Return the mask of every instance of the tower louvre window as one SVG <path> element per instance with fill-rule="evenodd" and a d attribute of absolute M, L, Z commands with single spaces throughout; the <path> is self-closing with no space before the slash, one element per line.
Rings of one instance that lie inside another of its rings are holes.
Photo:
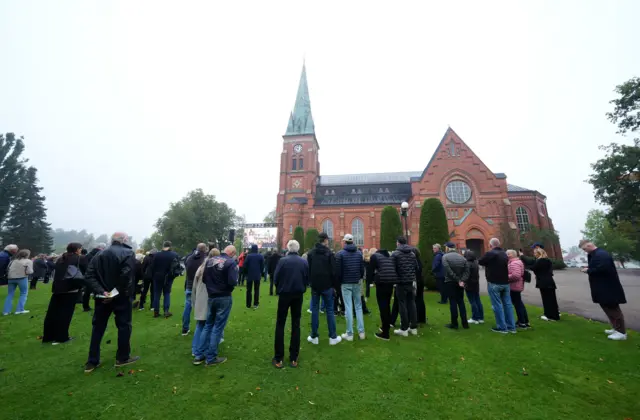
<path fill-rule="evenodd" d="M 299 168 L 297 169 L 302 170 L 303 170 L 303 158 L 299 158 Z"/>
<path fill-rule="evenodd" d="M 297 160 L 294 158 L 293 157 L 292 164 L 292 170 L 297 170 Z"/>

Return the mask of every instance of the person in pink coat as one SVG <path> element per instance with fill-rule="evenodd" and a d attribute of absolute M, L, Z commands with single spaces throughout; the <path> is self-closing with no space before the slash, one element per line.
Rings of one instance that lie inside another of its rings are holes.
<path fill-rule="evenodd" d="M 523 262 L 519 259 L 518 254 L 515 250 L 507 250 L 507 254 L 509 259 L 508 264 L 508 275 L 510 287 L 510 294 L 512 302 L 516 312 L 517 318 L 516 327 L 522 329 L 528 329 L 530 326 L 527 311 L 522 299 L 521 295 L 524 290 L 524 272 L 525 270 Z"/>

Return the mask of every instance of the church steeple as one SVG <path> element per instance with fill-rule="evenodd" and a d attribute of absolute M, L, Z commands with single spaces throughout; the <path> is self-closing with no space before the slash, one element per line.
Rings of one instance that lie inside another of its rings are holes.
<path fill-rule="evenodd" d="M 311 110 L 305 64 L 303 62 L 303 66 L 294 108 L 290 115 L 290 117 L 285 136 L 294 135 L 298 135 L 315 134 L 315 129 Z"/>

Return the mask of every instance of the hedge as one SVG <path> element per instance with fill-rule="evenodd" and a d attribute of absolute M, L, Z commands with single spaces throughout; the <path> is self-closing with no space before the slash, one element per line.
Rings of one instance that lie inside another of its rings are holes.
<path fill-rule="evenodd" d="M 397 238 L 402 234 L 402 225 L 398 211 L 394 206 L 387 206 L 382 209 L 381 216 L 380 241 L 380 249 L 384 249 L 390 252 L 396 249 Z"/>
<path fill-rule="evenodd" d="M 299 241 L 298 242 L 300 246 L 300 254 L 302 254 L 304 249 L 304 230 L 301 226 L 297 226 L 294 231 L 293 239 L 297 241 Z"/>
<path fill-rule="evenodd" d="M 419 248 L 423 265 L 423 275 L 425 286 L 429 289 L 436 290 L 436 281 L 431 271 L 433 256 L 432 245 L 438 243 L 441 245 L 449 241 L 449 235 L 448 224 L 444 208 L 440 200 L 436 198 L 429 198 L 422 203 L 420 219 L 419 242 Z"/>
<path fill-rule="evenodd" d="M 308 252 L 311 248 L 313 248 L 315 243 L 317 242 L 319 233 L 317 229 L 313 228 L 309 228 L 306 232 L 304 240 L 304 246 L 305 244 L 304 253 Z"/>

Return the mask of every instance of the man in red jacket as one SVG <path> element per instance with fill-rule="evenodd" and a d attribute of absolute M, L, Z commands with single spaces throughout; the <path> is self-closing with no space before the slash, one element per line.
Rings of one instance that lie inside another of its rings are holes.
<path fill-rule="evenodd" d="M 244 268 L 244 261 L 246 257 L 247 253 L 246 250 L 242 252 L 238 258 L 239 275 L 238 284 L 240 286 L 244 284 L 245 277 Z"/>

